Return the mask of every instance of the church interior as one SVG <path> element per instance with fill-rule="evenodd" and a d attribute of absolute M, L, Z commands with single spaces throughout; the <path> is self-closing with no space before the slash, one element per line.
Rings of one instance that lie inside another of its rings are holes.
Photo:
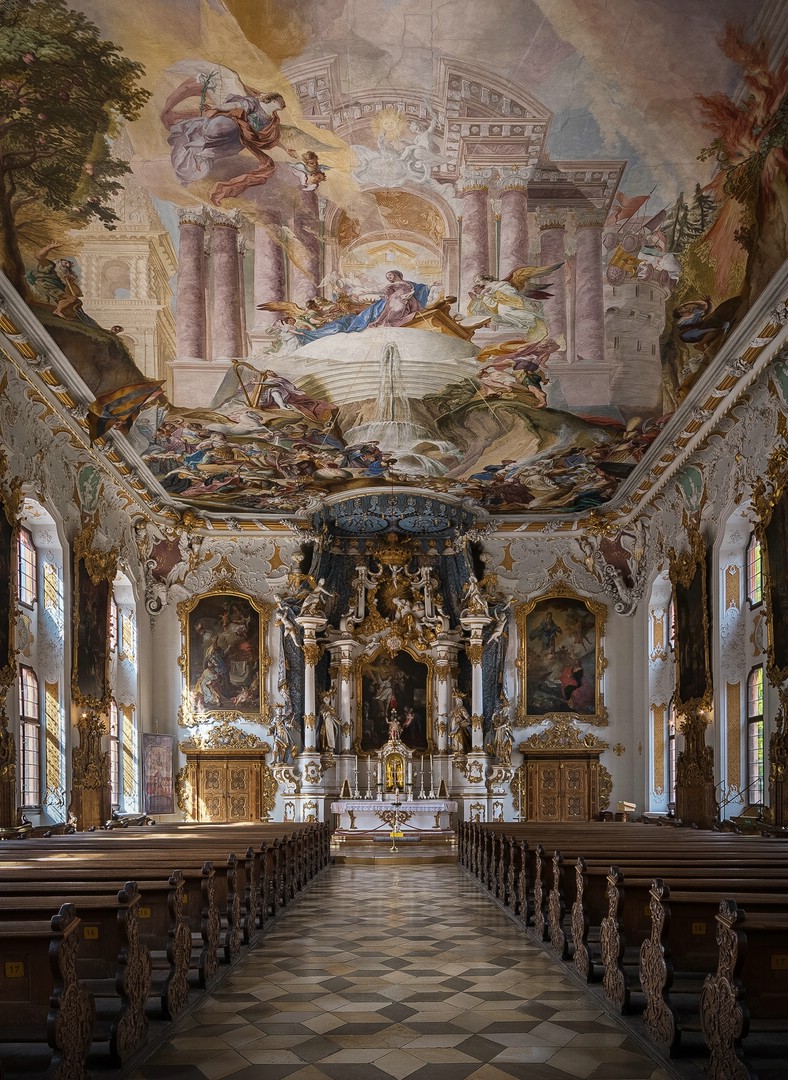
<path fill-rule="evenodd" d="M 0 996 L 0 1079 L 307 1079 L 760 1080 L 781 1077 L 788 1036 L 788 105 L 787 0 L 321 0 L 5 0 L 0 11 Z"/>

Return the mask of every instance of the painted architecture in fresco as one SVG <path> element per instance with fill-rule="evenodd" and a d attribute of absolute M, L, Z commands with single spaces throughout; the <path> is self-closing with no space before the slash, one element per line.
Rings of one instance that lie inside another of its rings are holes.
<path fill-rule="evenodd" d="M 244 4 L 239 0 L 143 0 L 133 5 L 97 0 L 32 0 L 2 7 L 0 110 L 10 121 L 0 136 L 1 263 L 94 394 L 90 431 L 97 440 L 114 428 L 118 447 L 156 495 L 225 515 L 301 513 L 347 485 L 372 489 L 395 482 L 470 499 L 495 515 L 587 510 L 607 503 L 658 442 L 662 428 L 788 253 L 786 68 L 757 35 L 758 2 L 747 5 L 753 26 L 740 26 L 741 4 L 664 0 L 660 27 L 649 24 L 651 5 L 642 4 L 615 72 L 600 57 L 621 34 L 614 11 L 595 9 L 579 29 L 568 4 L 539 0 L 504 3 L 483 15 L 482 7 L 449 2 L 453 18 L 409 1 Z M 381 41 L 407 42 L 406 57 Z"/>

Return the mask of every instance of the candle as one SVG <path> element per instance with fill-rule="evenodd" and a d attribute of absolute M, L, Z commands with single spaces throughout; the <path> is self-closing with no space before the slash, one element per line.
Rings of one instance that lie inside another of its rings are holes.
<path fill-rule="evenodd" d="M 434 755 L 430 754 L 430 791 L 434 793 L 434 781 L 433 760 L 433 756 Z"/>

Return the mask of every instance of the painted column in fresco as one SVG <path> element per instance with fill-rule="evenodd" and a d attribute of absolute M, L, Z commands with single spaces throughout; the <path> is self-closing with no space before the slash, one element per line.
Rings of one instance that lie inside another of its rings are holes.
<path fill-rule="evenodd" d="M 257 305 L 263 303 L 284 301 L 286 297 L 286 274 L 284 249 L 276 234 L 274 222 L 255 224 L 254 239 L 254 329 L 264 329 L 281 319 L 281 313 L 258 310 Z"/>
<path fill-rule="evenodd" d="M 457 195 L 460 201 L 460 215 L 462 219 L 460 247 L 460 279 L 459 308 L 461 313 L 465 314 L 476 274 L 489 274 L 490 263 L 488 213 L 489 192 L 487 179 L 468 178 L 458 181 L 456 188 Z"/>
<path fill-rule="evenodd" d="M 515 269 L 529 264 L 528 229 L 527 215 L 528 209 L 527 178 L 522 174 L 510 174 L 503 179 L 499 187 L 501 208 L 500 233 L 499 278 L 504 278 Z"/>
<path fill-rule="evenodd" d="M 206 359 L 206 284 L 205 227 L 209 220 L 209 212 L 203 207 L 179 209 L 179 244 L 176 310 L 176 346 L 178 359 L 195 358 Z"/>
<path fill-rule="evenodd" d="M 579 215 L 576 222 L 576 267 L 575 337 L 577 357 L 595 361 L 604 360 L 604 338 L 603 259 L 602 234 L 605 212 L 593 210 Z"/>
<path fill-rule="evenodd" d="M 300 205 L 294 216 L 293 223 L 294 242 L 289 253 L 290 265 L 289 299 L 303 306 L 309 300 L 318 295 L 321 278 L 321 256 L 319 203 L 317 193 L 302 191 L 300 195 Z"/>
<path fill-rule="evenodd" d="M 566 212 L 557 208 L 537 211 L 537 220 L 540 230 L 540 265 L 546 265 L 564 261 L 566 257 L 565 231 L 566 227 Z M 567 336 L 566 294 L 564 266 L 550 275 L 552 297 L 544 302 L 544 310 L 550 336 L 556 338 L 560 335 Z"/>
<path fill-rule="evenodd" d="M 212 211 L 211 257 L 213 274 L 212 355 L 214 359 L 240 358 L 245 355 L 243 336 L 243 293 L 240 268 L 239 241 L 240 215 L 238 211 L 227 212 Z"/>

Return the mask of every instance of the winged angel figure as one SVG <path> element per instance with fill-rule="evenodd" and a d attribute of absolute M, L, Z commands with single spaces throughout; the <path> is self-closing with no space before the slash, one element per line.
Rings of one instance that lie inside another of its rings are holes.
<path fill-rule="evenodd" d="M 172 66 L 167 73 L 184 78 L 168 97 L 160 114 L 162 123 L 168 130 L 172 164 L 177 177 L 184 185 L 207 177 L 218 162 L 248 150 L 258 162 L 256 168 L 215 184 L 209 199 L 217 207 L 225 199 L 238 196 L 251 187 L 264 185 L 274 173 L 277 163 L 267 152 L 278 146 L 303 168 L 307 151 L 311 156 L 307 168 L 318 150 L 331 149 L 298 128 L 282 124 L 278 113 L 287 107 L 283 95 L 277 92 L 265 93 L 246 85 L 234 70 L 202 60 L 185 60 Z M 183 103 L 187 103 L 185 108 L 177 109 Z"/>

